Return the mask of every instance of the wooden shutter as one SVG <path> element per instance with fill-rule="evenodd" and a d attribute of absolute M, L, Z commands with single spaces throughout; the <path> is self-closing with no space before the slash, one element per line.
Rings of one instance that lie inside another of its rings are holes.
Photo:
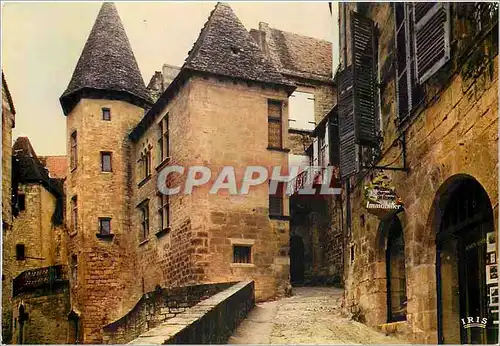
<path fill-rule="evenodd" d="M 450 59 L 450 44 L 449 40 L 450 32 L 450 4 L 442 2 L 438 3 L 434 2 L 415 2 L 413 5 L 413 16 L 415 32 L 416 71 L 419 84 L 423 83 L 444 65 Z"/>
<path fill-rule="evenodd" d="M 397 112 L 400 123 L 409 116 L 411 109 L 412 102 L 411 83 L 411 75 L 413 72 L 411 68 L 410 53 L 410 31 L 408 17 L 408 8 L 406 3 L 394 3 L 394 10 L 396 21 L 395 29 L 396 61 L 396 76 Z"/>
<path fill-rule="evenodd" d="M 341 178 L 343 179 L 352 175 L 357 172 L 355 124 L 354 117 L 352 68 L 349 65 L 347 68 L 339 72 L 338 79 L 338 106 L 340 149 L 340 168 Z"/>
<path fill-rule="evenodd" d="M 373 20 L 365 17 L 355 12 L 351 12 L 351 33 L 352 55 L 353 93 L 354 111 L 356 122 L 356 135 L 357 143 L 365 146 L 374 147 L 378 147 L 378 141 L 375 126 L 376 120 L 378 91 L 376 83 L 377 77 L 376 65 L 377 53 L 376 55 L 377 48 L 375 44 L 375 28 Z"/>
<path fill-rule="evenodd" d="M 335 166 L 339 166 L 339 144 L 338 119 L 338 115 L 336 114 L 330 117 L 328 122 L 329 140 L 329 157 L 330 165 Z"/>

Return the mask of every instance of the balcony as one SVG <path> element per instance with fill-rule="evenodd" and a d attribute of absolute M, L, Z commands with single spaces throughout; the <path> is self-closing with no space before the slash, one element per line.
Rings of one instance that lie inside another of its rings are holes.
<path fill-rule="evenodd" d="M 13 295 L 14 297 L 20 294 L 30 292 L 41 289 L 46 289 L 51 290 L 54 288 L 67 284 L 68 282 L 66 266 L 60 265 L 53 266 L 33 269 L 22 272 L 13 280 Z"/>
<path fill-rule="evenodd" d="M 299 190 L 309 186 L 316 190 L 315 194 L 319 192 L 322 185 L 328 183 L 329 187 L 332 188 L 338 187 L 338 168 L 333 166 L 328 166 L 329 169 L 333 169 L 334 171 L 331 181 L 327 182 L 328 174 L 327 167 L 317 167 L 311 166 L 308 167 L 291 180 L 292 188 L 291 195 L 299 194 L 298 193 Z"/>

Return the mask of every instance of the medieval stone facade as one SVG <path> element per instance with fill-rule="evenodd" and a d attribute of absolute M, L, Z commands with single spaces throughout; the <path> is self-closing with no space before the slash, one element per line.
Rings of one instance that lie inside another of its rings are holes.
<path fill-rule="evenodd" d="M 366 42 L 375 42 L 373 55 L 377 73 L 379 101 L 378 114 L 375 118 L 379 125 L 381 140 L 375 160 L 360 156 L 356 158 L 357 164 L 376 167 L 345 177 L 343 185 L 344 225 L 348 246 L 345 252 L 345 303 L 350 312 L 370 325 L 405 333 L 412 341 L 420 343 L 491 343 L 498 339 L 498 316 L 491 312 L 496 308 L 490 291 L 499 285 L 496 276 L 496 245 L 493 240 L 498 237 L 498 71 L 498 45 L 497 41 L 498 15 L 494 8 L 484 8 L 477 4 L 412 5 L 403 3 L 386 4 L 344 3 L 339 6 L 341 72 L 358 63 L 352 54 L 357 53 L 356 59 L 365 59 L 369 52 L 353 44 L 353 39 L 364 40 L 372 22 L 375 37 L 368 37 Z M 367 195 L 379 175 L 385 175 L 405 206 L 396 214 L 378 214 L 367 208 Z M 468 316 L 488 318 L 486 328 L 463 329 L 461 319 Z M 427 73 L 426 60 L 432 54 L 437 57 L 433 62 L 441 67 Z M 341 133 L 345 133 L 348 113 L 339 113 Z M 425 35 L 434 37 L 435 46 L 426 51 Z M 340 135 L 341 160 L 349 155 L 342 151 L 343 139 Z M 340 102 L 340 112 L 349 104 Z M 430 20 L 424 27 L 419 20 Z M 362 153 L 365 149 L 358 147 L 357 152 Z M 338 84 L 348 83 L 341 79 Z M 357 81 L 355 75 L 354 94 Z"/>
<path fill-rule="evenodd" d="M 335 98 L 331 78 L 331 43 L 280 31 L 261 24 L 261 35 L 268 35 L 269 41 L 256 43 L 257 35 L 247 31 L 228 5 L 221 3 L 216 5 L 182 67 L 165 66 L 154 75 L 146 89 L 124 29 L 114 4 L 104 2 L 66 90 L 60 99 L 67 123 L 67 157 L 37 157 L 27 138 L 18 138 L 20 161 L 30 163 L 17 174 L 21 179 L 13 194 L 30 208 L 22 211 L 16 219 L 17 235 L 9 244 L 22 244 L 28 257 L 38 258 L 36 262 L 4 262 L 10 274 L 7 282 L 17 289 L 12 300 L 13 342 L 103 343 L 103 328 L 126 316 L 146 293 L 167 287 L 254 280 L 256 299 L 262 301 L 284 296 L 290 289 L 290 202 L 283 188 L 270 197 L 270 182 L 252 187 L 247 195 L 238 196 L 225 188 L 209 194 L 210 186 L 225 166 L 235 167 L 235 181 L 240 182 L 247 166 L 281 167 L 283 175 L 287 173 L 290 153 L 305 156 L 312 131 L 332 107 Z M 184 185 L 188 167 L 207 166 L 213 173 L 207 185 L 193 188 L 192 192 L 168 196 L 161 193 L 158 184 L 163 168 L 180 165 L 186 170 L 168 183 Z M 308 130 L 289 130 L 290 96 L 296 89 L 315 98 Z M 296 56 L 293 61 L 284 59 L 289 55 L 276 45 L 291 44 Z M 40 277 L 40 285 L 32 287 L 22 280 L 33 273 Z M 315 56 L 309 56 L 303 44 L 319 49 Z M 27 226 L 37 228 L 36 236 L 24 231 Z"/>
<path fill-rule="evenodd" d="M 2 235 L 5 239 L 7 232 L 12 232 L 12 224 L 13 220 L 11 194 L 7 192 L 11 191 L 12 179 L 12 129 L 15 125 L 15 110 L 12 97 L 9 91 L 5 77 L 2 70 L 2 192 Z M 12 325 L 12 312 L 9 300 L 2 299 L 2 334 L 6 340 L 10 340 Z M 3 276 L 2 285 L 2 291 L 9 296 L 11 295 L 9 281 L 5 281 L 5 276 Z M 5 266 L 5 261 L 8 260 L 8 256 L 4 250 L 2 260 Z"/>

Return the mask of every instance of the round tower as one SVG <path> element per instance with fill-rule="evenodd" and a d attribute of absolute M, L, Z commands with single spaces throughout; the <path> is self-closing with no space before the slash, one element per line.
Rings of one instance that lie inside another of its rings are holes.
<path fill-rule="evenodd" d="M 71 313 L 75 322 L 74 335 L 70 337 L 70 342 L 102 343 L 101 327 L 121 317 L 132 308 L 142 294 L 141 285 L 135 278 L 134 234 L 131 229 L 132 158 L 129 134 L 138 123 L 151 103 L 130 44 L 114 3 L 107 2 L 102 5 L 67 88 L 60 100 L 67 122 L 67 152 L 70 159 L 66 183 L 66 211 L 68 231 L 68 252 L 70 267 L 71 295 Z"/>

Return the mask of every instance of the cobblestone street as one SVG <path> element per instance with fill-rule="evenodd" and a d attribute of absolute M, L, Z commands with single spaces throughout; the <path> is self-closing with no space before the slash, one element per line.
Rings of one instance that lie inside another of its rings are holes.
<path fill-rule="evenodd" d="M 377 344 L 400 344 L 405 342 L 397 338 L 385 335 L 360 323 L 341 316 L 340 305 L 343 290 L 337 288 L 302 287 L 293 289 L 294 296 L 276 301 L 259 304 L 252 310 L 247 318 L 242 322 L 228 342 L 230 344 L 262 344 L 266 343 L 275 344 L 356 344 L 370 343 Z"/>

